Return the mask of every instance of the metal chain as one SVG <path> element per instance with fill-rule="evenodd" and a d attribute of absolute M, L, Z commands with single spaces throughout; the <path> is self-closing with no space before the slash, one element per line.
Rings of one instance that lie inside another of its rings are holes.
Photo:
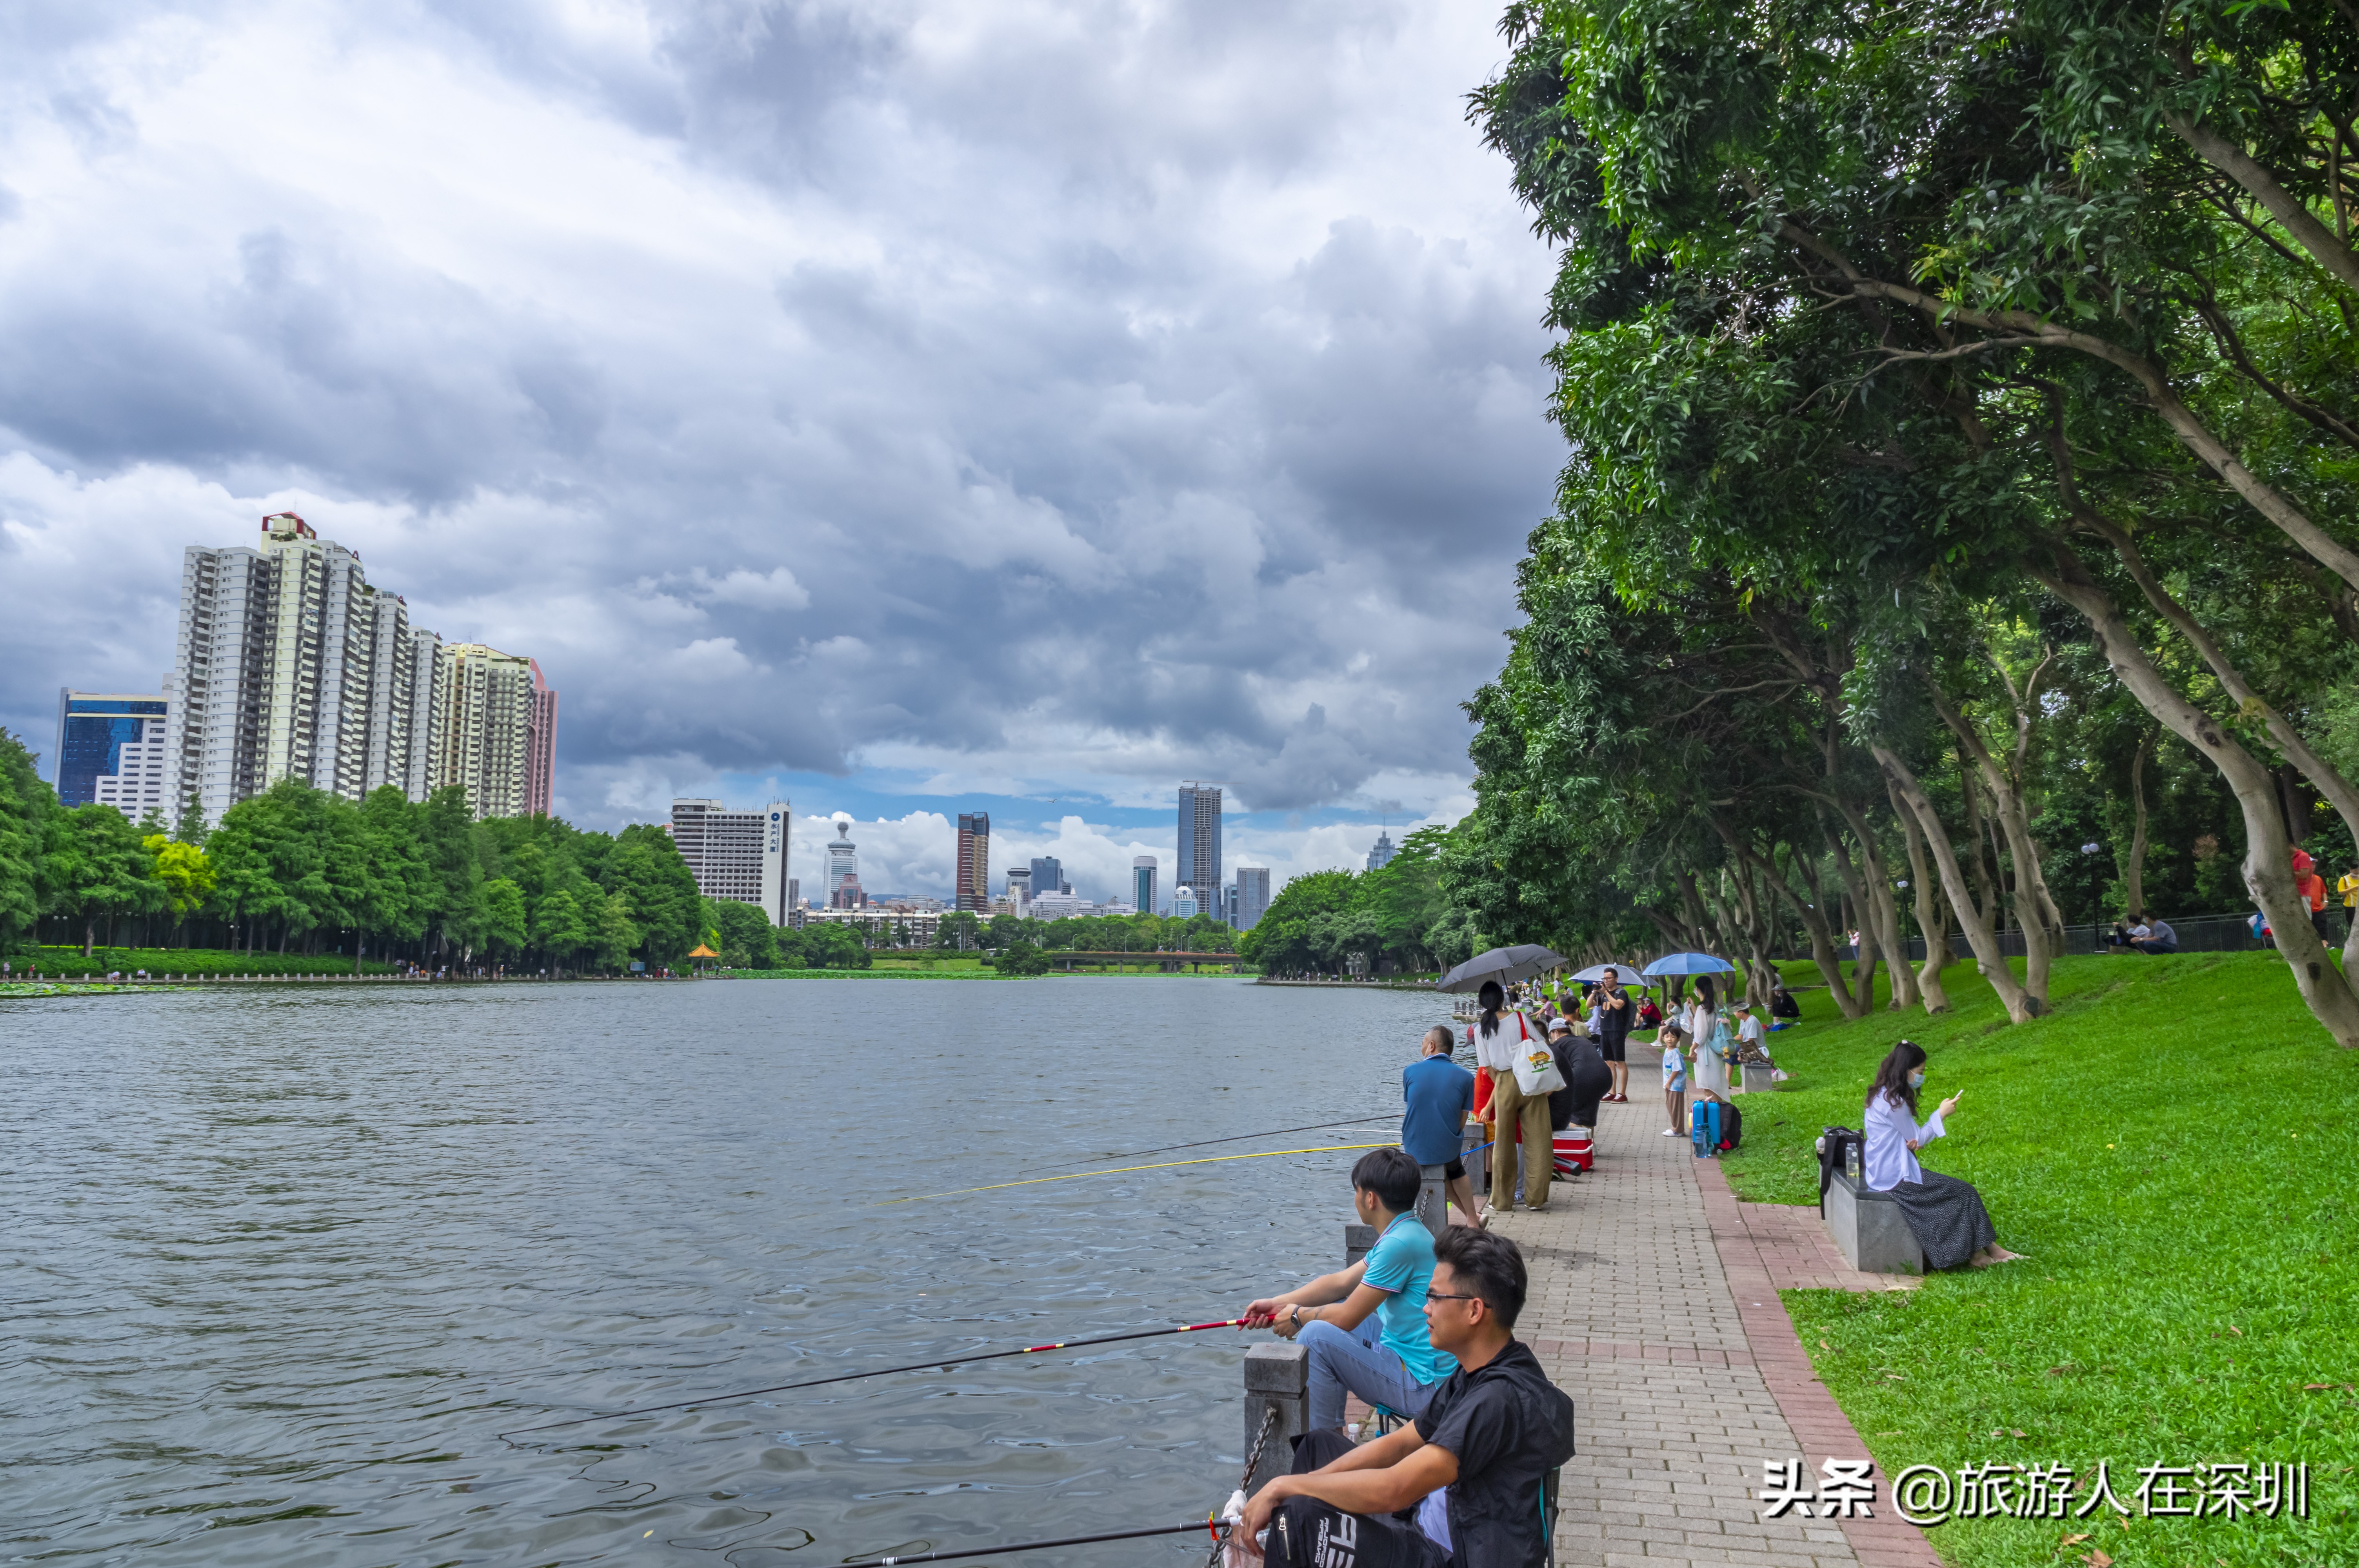
<path fill-rule="evenodd" d="M 1268 1442 L 1276 1432 L 1280 1413 L 1280 1408 L 1274 1400 L 1268 1407 L 1262 1428 L 1246 1461 L 1239 1489 L 1246 1489 L 1258 1467 Z M 1224 1541 L 1216 1534 L 1207 1561 L 1207 1568 L 1219 1568 Z"/>

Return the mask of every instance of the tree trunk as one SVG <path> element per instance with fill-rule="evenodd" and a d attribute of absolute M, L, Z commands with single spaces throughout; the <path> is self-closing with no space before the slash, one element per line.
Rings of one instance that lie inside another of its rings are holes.
<path fill-rule="evenodd" d="M 1914 972 L 1909 964 L 1889 871 L 1864 812 L 1838 795 L 1832 802 L 1862 848 L 1870 915 L 1890 970 L 1891 1009 L 1897 1011 L 1915 1006 L 1919 1000 Z"/>
<path fill-rule="evenodd" d="M 1878 960 L 1883 949 L 1883 934 L 1877 929 L 1869 896 L 1855 868 L 1841 844 L 1839 835 L 1831 830 L 1821 816 L 1820 827 L 1836 872 L 1843 883 L 1858 940 L 1854 946 L 1853 985 L 1864 1012 L 1875 1010 L 1874 981 Z"/>
<path fill-rule="evenodd" d="M 2309 792 L 2300 787 L 2303 782 L 2291 762 L 2283 762 L 2276 769 L 2277 790 L 2283 810 L 2287 835 L 2292 846 L 2299 847 L 2310 838 L 2310 821 Z"/>
<path fill-rule="evenodd" d="M 2148 829 L 2148 809 L 2143 785 L 2143 771 L 2159 730 L 2144 735 L 2134 756 L 2130 777 L 2134 816 L 2133 837 L 2125 869 L 2125 913 L 2135 916 L 2146 910 L 2143 891 L 2143 867 L 2147 849 Z M 2101 909 L 2093 911 L 2093 946 L 2095 927 L 2103 922 Z"/>
<path fill-rule="evenodd" d="M 1915 814 L 1902 803 L 1897 785 L 1887 779 L 1887 788 L 1897 817 L 1902 827 L 1911 868 L 1917 924 L 1926 945 L 1926 955 L 1915 977 L 1920 1002 L 1929 1015 L 1946 1012 L 1951 1010 L 1940 975 L 1950 957 L 1947 922 L 1941 912 L 1946 904 L 1928 869 L 1924 831 Z"/>
<path fill-rule="evenodd" d="M 85 915 L 85 942 L 83 955 L 86 961 L 92 957 L 94 946 L 94 916 Z"/>
<path fill-rule="evenodd" d="M 1978 961 L 1978 968 L 2005 1005 L 2012 1022 L 2025 1022 L 2045 1011 L 2045 1000 L 2030 996 L 2016 979 L 1999 949 L 1992 921 L 1992 908 L 1975 906 L 1969 894 L 1965 878 L 1945 830 L 1916 776 L 1894 752 L 1879 743 L 1870 749 L 1905 805 L 1916 814 L 1940 871 L 1942 881 Z"/>
<path fill-rule="evenodd" d="M 2018 779 L 2008 776 L 1984 743 L 1980 733 L 1930 680 L 1926 682 L 1935 710 L 1958 739 L 1961 754 L 1977 771 L 1993 804 L 1991 816 L 2005 842 L 2013 871 L 2012 904 L 2027 946 L 2026 990 L 2041 1004 L 2034 1011 L 2045 1011 L 2056 934 L 2049 928 L 2053 901 L 2047 896 L 2044 873 L 2029 828 L 2025 796 Z M 2018 708 L 2018 725 L 2028 723 Z M 2037 683 L 2027 682 L 2027 692 Z"/>
<path fill-rule="evenodd" d="M 2246 833 L 2245 881 L 2275 933 L 2277 945 L 2310 1010 L 2342 1047 L 2359 1048 L 2359 998 L 2332 961 L 2309 920 L 2307 902 L 2294 890 L 2287 839 L 2272 773 L 2223 730 L 2209 714 L 2178 692 L 2144 654 L 2110 596 L 2090 575 L 2084 563 L 2060 541 L 2052 541 L 2052 570 L 2033 567 L 2032 573 L 2052 594 L 2087 617 L 2111 667 L 2143 707 L 2217 768 L 2237 799 Z"/>
<path fill-rule="evenodd" d="M 1839 948 L 1826 917 L 1825 903 L 1816 876 L 1810 869 L 1808 858 L 1795 849 L 1793 859 L 1810 896 L 1806 903 L 1780 878 L 1773 885 L 1794 905 L 1810 937 L 1813 965 L 1820 970 L 1842 1015 L 1848 1020 L 1859 1019 L 1867 1011 L 1865 1003 L 1854 996 L 1841 969 Z"/>
<path fill-rule="evenodd" d="M 2201 121 L 2167 108 L 2160 114 L 2164 123 L 2203 159 L 2231 178 L 2264 206 L 2286 231 L 2329 275 L 2351 288 L 2359 289 L 2359 257 L 2312 215 L 2299 200 L 2286 189 L 2272 172 L 2256 161 L 2239 146 L 2218 134 Z"/>

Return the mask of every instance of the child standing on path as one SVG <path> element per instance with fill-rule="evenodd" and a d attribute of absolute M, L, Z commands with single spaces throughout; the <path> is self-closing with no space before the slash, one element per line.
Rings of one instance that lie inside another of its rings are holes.
<path fill-rule="evenodd" d="M 1665 1098 L 1669 1124 L 1663 1135 L 1670 1138 L 1686 1135 L 1686 1078 L 1680 1046 L 1683 1031 L 1677 1024 L 1666 1022 L 1658 1033 L 1658 1041 L 1662 1049 L 1661 1065 Z"/>

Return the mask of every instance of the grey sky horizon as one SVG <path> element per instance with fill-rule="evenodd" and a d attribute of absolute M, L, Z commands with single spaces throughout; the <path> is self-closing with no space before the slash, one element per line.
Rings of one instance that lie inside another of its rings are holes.
<path fill-rule="evenodd" d="M 1503 54 L 1491 9 L 1401 4 L 631 4 L 619 0 L 370 7 L 33 2 L 1 19 L 0 316 L 16 351 L 0 363 L 0 721 L 47 753 L 59 688 L 155 690 L 169 661 L 182 547 L 251 542 L 265 512 L 299 511 L 440 635 L 535 655 L 561 692 L 559 812 L 586 827 L 660 817 L 673 795 L 742 795 L 764 776 L 816 776 L 952 816 L 965 795 L 1146 806 L 1188 777 L 1222 781 L 1244 811 L 1452 820 L 1471 804 L 1463 701 L 1502 662 L 1517 559 L 1566 453 L 1548 418 L 1543 309 L 1551 262 L 1463 110 Z M 1362 840 L 1270 822 L 1256 851 L 1283 880 Z"/>

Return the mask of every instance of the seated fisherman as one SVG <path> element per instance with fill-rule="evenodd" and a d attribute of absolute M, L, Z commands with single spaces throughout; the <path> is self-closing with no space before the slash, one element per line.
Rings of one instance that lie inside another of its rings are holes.
<path fill-rule="evenodd" d="M 1432 1342 L 1456 1357 L 1458 1366 L 1414 1422 L 1355 1448 L 1340 1433 L 1315 1429 L 1296 1440 L 1293 1473 L 1269 1481 L 1248 1501 L 1236 1542 L 1279 1568 L 1538 1568 L 1546 1562 L 1551 1521 L 1542 1516 L 1543 1482 L 1575 1452 L 1572 1400 L 1549 1382 L 1533 1353 L 1511 1335 L 1527 1293 L 1527 1271 L 1514 1242 L 1497 1234 L 1460 1227 L 1445 1232 L 1425 1311 Z M 1414 1527 L 1390 1516 L 1415 1506 Z"/>
<path fill-rule="evenodd" d="M 1299 1336 L 1309 1351 L 1309 1428 L 1342 1432 L 1346 1392 L 1409 1418 L 1419 1413 L 1457 1363 L 1430 1341 L 1423 1307 L 1435 1264 L 1435 1239 L 1414 1212 L 1423 1174 L 1417 1160 L 1398 1147 L 1386 1147 L 1364 1154 L 1350 1173 L 1358 1217 L 1379 1231 L 1378 1241 L 1363 1260 L 1284 1294 L 1253 1301 L 1243 1314 L 1248 1326 L 1271 1326 L 1283 1336 Z"/>

